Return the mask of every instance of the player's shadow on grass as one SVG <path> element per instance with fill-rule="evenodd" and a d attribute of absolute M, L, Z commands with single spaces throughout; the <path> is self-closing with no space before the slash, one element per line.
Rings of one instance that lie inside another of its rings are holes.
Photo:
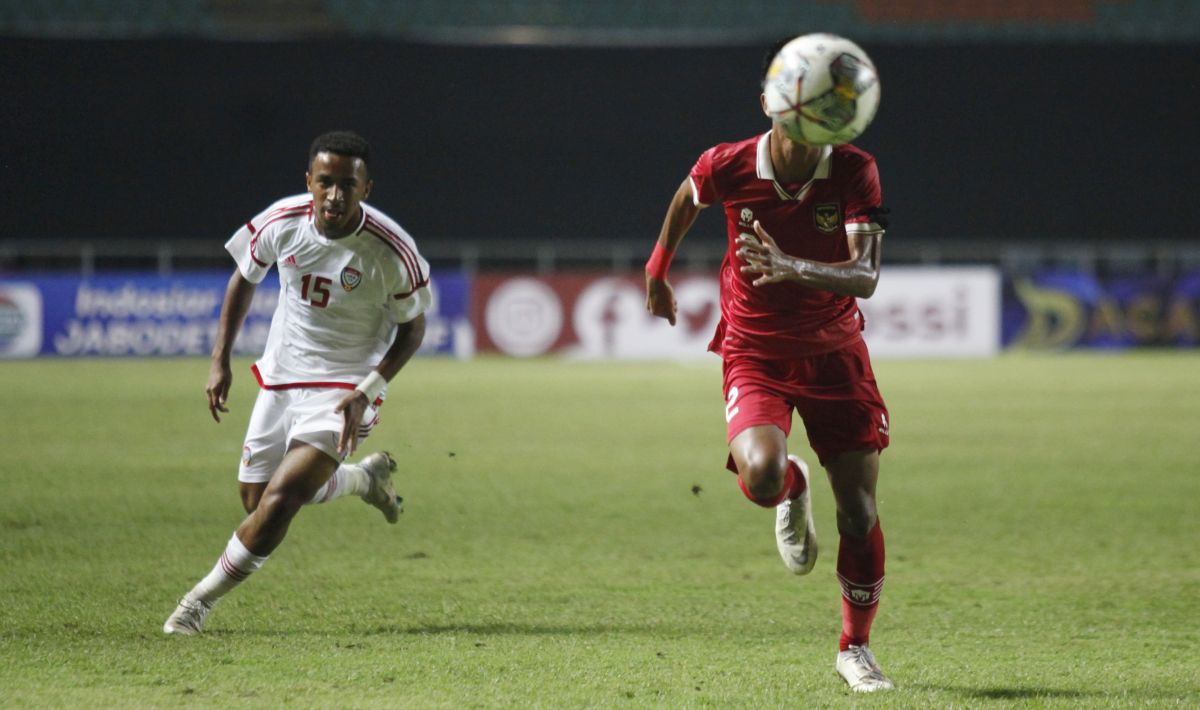
<path fill-rule="evenodd" d="M 1009 688 L 1005 687 L 995 687 L 980 689 L 956 689 L 962 694 L 968 697 L 978 699 L 1001 700 L 1052 699 L 1080 699 L 1098 696 L 1102 693 L 1072 690 L 1032 687 Z"/>
<path fill-rule="evenodd" d="M 1103 697 L 1105 692 L 1043 687 L 1005 687 L 967 688 L 956 686 L 946 686 L 920 683 L 905 687 L 922 688 L 934 691 L 957 694 L 971 700 L 1032 700 L 1039 699 L 1046 700 L 1061 699 L 1080 700 Z"/>
<path fill-rule="evenodd" d="M 682 633 L 682 629 L 661 624 L 600 624 L 564 625 L 529 623 L 484 623 L 482 624 L 433 624 L 408 626 L 404 625 L 391 625 L 378 627 L 368 633 L 383 635 L 418 635 L 473 634 L 483 636 L 557 636 L 623 634 L 627 633 L 644 634 Z"/>

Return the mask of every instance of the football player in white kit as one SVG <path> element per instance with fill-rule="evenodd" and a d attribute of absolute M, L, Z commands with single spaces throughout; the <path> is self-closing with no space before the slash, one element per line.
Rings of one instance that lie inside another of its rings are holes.
<path fill-rule="evenodd" d="M 219 599 L 263 565 L 302 506 L 355 493 L 382 511 L 388 522 L 395 523 L 401 506 L 390 479 L 396 464 L 386 452 L 370 454 L 357 464 L 344 463 L 378 421 L 387 385 L 418 349 L 425 333 L 425 313 L 431 302 L 428 266 L 409 235 L 385 214 L 364 202 L 371 190 L 368 143 L 355 133 L 340 131 L 321 135 L 310 146 L 306 193 L 278 201 L 237 231 L 225 246 L 237 263 L 225 294 L 206 391 L 210 413 L 219 423 L 232 381 L 229 356 L 257 286 L 274 263 L 279 270 L 280 294 L 264 354 L 251 368 L 261 388 L 248 427 L 238 479 L 247 516 L 237 529 L 211 572 L 184 596 L 164 625 L 164 633 L 190 635 L 200 633 L 205 617 Z"/>

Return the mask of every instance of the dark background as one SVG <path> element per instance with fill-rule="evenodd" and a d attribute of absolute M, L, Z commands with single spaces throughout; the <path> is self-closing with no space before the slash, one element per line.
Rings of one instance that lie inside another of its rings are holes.
<path fill-rule="evenodd" d="M 460 47 L 368 40 L 247 43 L 195 40 L 76 41 L 5 39 L 0 44 L 2 218 L 0 238 L 222 238 L 278 197 L 302 191 L 307 148 L 314 135 L 332 128 L 354 128 L 373 142 L 374 202 L 420 239 L 654 239 L 668 200 L 700 152 L 712 144 L 744 138 L 769 127 L 757 104 L 761 46 L 666 48 Z M 905 46 L 863 43 L 882 73 L 883 97 L 877 120 L 857 144 L 876 155 L 893 218 L 892 239 L 989 240 L 1190 239 L 1194 187 L 1199 184 L 1200 55 L 1194 45 L 1002 44 Z"/>

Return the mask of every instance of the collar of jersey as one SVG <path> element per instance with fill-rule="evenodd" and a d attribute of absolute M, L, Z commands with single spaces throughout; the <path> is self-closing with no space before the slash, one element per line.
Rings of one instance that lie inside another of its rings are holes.
<path fill-rule="evenodd" d="M 360 203 L 361 214 L 360 223 L 354 231 L 345 236 L 357 236 L 365 227 L 367 215 L 367 211 L 365 203 Z M 313 233 L 320 237 L 329 241 L 333 241 L 321 234 L 315 227 L 315 204 L 313 208 L 310 212 L 308 219 L 308 224 Z"/>
<path fill-rule="evenodd" d="M 768 132 L 759 138 L 757 146 L 756 173 L 758 178 L 771 181 L 780 199 L 802 201 L 807 195 L 815 180 L 829 178 L 831 164 L 832 146 L 826 145 L 822 147 L 822 152 L 814 172 L 813 178 L 808 181 L 794 194 L 788 193 L 776 180 L 770 154 L 770 137 L 772 133 Z"/>

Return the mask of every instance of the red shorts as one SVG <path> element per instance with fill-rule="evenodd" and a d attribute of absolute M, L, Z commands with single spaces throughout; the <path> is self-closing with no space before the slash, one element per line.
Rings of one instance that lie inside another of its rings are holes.
<path fill-rule="evenodd" d="M 728 442 L 748 427 L 767 424 L 773 425 L 790 435 L 793 408 L 798 412 L 804 424 L 810 444 L 822 464 L 842 453 L 864 450 L 882 450 L 889 445 L 889 426 L 886 407 L 876 384 L 865 342 L 861 340 L 834 352 L 788 360 L 770 360 L 741 355 L 726 356 L 723 367 Z"/>

